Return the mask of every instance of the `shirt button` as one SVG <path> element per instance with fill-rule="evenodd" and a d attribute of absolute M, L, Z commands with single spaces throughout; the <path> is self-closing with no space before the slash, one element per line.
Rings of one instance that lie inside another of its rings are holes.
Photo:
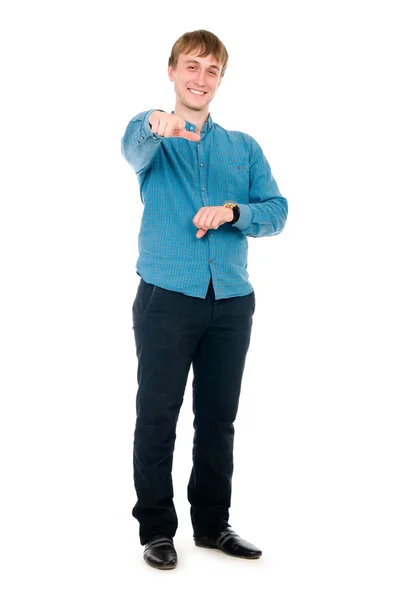
<path fill-rule="evenodd" d="M 198 141 L 198 145 L 202 144 L 201 143 L 201 141 Z"/>
<path fill-rule="evenodd" d="M 203 167 L 204 165 L 204 163 L 200 163 L 200 167 Z"/>
<path fill-rule="evenodd" d="M 202 189 L 203 193 L 205 190 L 205 188 L 203 186 Z"/>
<path fill-rule="evenodd" d="M 212 263 L 212 259 L 209 259 L 209 262 Z"/>
<path fill-rule="evenodd" d="M 214 236 L 213 235 L 211 232 L 209 235 L 210 238 Z"/>

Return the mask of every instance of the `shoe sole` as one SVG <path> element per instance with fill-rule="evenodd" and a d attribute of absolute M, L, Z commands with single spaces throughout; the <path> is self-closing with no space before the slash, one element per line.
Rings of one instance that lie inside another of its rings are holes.
<path fill-rule="evenodd" d="M 159 565 L 153 564 L 145 560 L 145 563 L 149 566 L 156 569 L 161 570 L 171 570 L 176 568 L 177 564 L 178 563 L 173 564 Z"/>
<path fill-rule="evenodd" d="M 219 550 L 227 555 L 237 558 L 242 558 L 248 560 L 254 560 L 259 558 L 263 555 L 262 554 L 254 556 L 243 556 L 231 553 L 221 549 L 216 546 L 205 544 L 207 543 L 198 542 L 196 541 L 194 542 L 197 547 Z"/>
<path fill-rule="evenodd" d="M 156 567 L 154 567 L 160 570 L 172 570 L 176 568 L 177 564 L 173 564 L 175 565 L 168 565 Z"/>
<path fill-rule="evenodd" d="M 220 549 L 215 545 L 213 545 L 206 543 L 198 541 L 195 540 L 194 542 L 197 547 L 207 548 L 212 549 Z"/>

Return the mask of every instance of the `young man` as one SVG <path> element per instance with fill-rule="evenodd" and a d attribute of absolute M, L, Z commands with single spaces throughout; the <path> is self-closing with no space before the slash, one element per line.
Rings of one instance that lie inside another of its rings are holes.
<path fill-rule="evenodd" d="M 200 30 L 184 34 L 173 46 L 168 67 L 168 76 L 174 84 L 176 99 L 174 113 L 152 110 L 140 113 L 130 121 L 122 141 L 122 153 L 137 174 L 144 209 L 139 236 L 139 256 L 136 266 L 140 281 L 133 307 L 133 324 L 138 362 L 137 414 L 134 441 L 134 477 L 137 501 L 131 513 L 140 523 L 139 533 L 146 563 L 157 568 L 167 569 L 176 567 L 177 557 L 173 542 L 178 523 L 173 501 L 172 464 L 176 426 L 191 363 L 193 367 L 193 401 L 194 425 L 193 464 L 188 490 L 195 544 L 206 548 L 217 548 L 230 555 L 245 558 L 258 558 L 263 552 L 233 532 L 228 522 L 233 468 L 234 421 L 236 417 L 246 356 L 249 347 L 256 296 L 247 274 L 248 237 L 274 236 L 282 231 L 287 217 L 287 201 L 280 193 L 263 152 L 255 140 L 244 133 L 226 130 L 213 122 L 209 112 L 209 105 L 221 83 L 228 61 L 227 49 L 213 33 Z"/>

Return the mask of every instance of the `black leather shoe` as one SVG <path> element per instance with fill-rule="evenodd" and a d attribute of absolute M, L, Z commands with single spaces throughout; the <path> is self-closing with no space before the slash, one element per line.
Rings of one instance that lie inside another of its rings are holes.
<path fill-rule="evenodd" d="M 155 568 L 162 569 L 174 569 L 177 564 L 177 556 L 172 537 L 161 534 L 156 534 L 151 537 L 145 546 L 144 555 L 144 559 L 147 564 Z"/>
<path fill-rule="evenodd" d="M 231 556 L 249 559 L 253 559 L 258 558 L 262 555 L 262 551 L 250 543 L 244 540 L 229 527 L 227 527 L 215 536 L 194 537 L 195 545 L 200 547 L 209 548 L 216 548 Z"/>

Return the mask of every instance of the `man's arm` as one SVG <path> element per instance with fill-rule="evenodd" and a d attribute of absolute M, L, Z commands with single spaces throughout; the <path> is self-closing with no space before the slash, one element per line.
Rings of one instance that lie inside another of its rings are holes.
<path fill-rule="evenodd" d="M 121 142 L 121 150 L 124 157 L 134 170 L 138 174 L 149 168 L 160 145 L 162 137 L 157 134 L 153 133 L 149 123 L 149 117 L 155 109 L 139 113 L 129 123 Z"/>
<path fill-rule="evenodd" d="M 196 131 L 196 126 L 173 114 L 167 113 L 158 109 L 154 109 L 140 113 L 131 120 L 122 139 L 121 146 L 122 154 L 133 168 L 137 175 L 144 172 L 150 167 L 159 148 L 163 137 L 183 137 L 191 141 L 198 141 L 201 136 Z"/>
<path fill-rule="evenodd" d="M 276 182 L 271 172 L 270 166 L 257 142 L 251 137 L 250 180 L 250 189 L 249 204 L 239 204 L 240 210 L 240 219 L 233 226 L 241 230 L 243 234 L 252 237 L 259 237 L 277 235 L 283 230 L 286 222 L 288 211 L 288 204 L 286 199 L 281 195 Z"/>

